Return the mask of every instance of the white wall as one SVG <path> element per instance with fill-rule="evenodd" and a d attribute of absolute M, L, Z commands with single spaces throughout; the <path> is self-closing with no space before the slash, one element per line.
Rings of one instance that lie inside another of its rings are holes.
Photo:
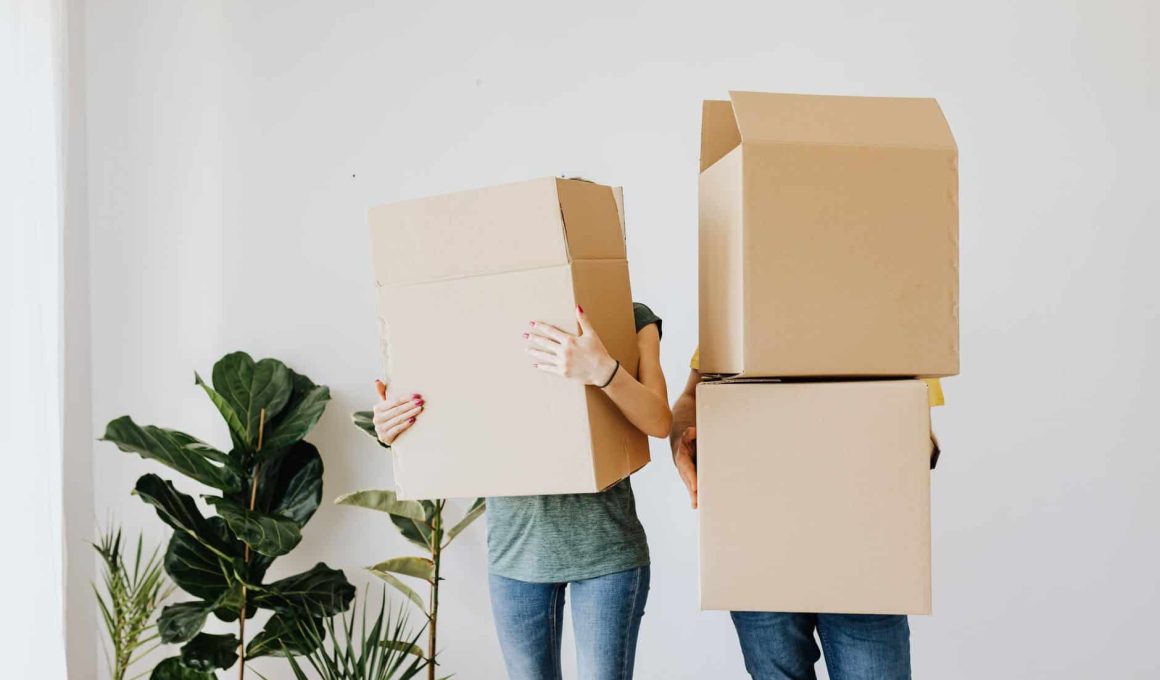
<path fill-rule="evenodd" d="M 1149 677 L 1157 674 L 1155 610 L 1160 605 L 1159 448 L 1147 422 L 1158 411 L 1157 304 L 1156 153 L 1160 82 L 1153 2 L 717 2 L 680 10 L 671 3 L 513 3 L 237 2 L 160 3 L 107 0 L 89 3 L 87 22 L 94 430 L 119 413 L 225 440 L 211 407 L 192 384 L 192 374 L 233 348 L 280 358 L 331 387 L 335 398 L 314 437 L 327 459 L 326 496 L 391 484 L 387 460 L 347 424 L 349 412 L 369 405 L 379 364 L 364 211 L 372 203 L 543 175 L 576 174 L 625 185 L 634 293 L 665 317 L 664 364 L 675 392 L 695 343 L 695 191 L 700 100 L 737 89 L 939 97 L 961 147 L 962 376 L 945 382 L 949 405 L 934 416 L 947 451 L 934 479 L 935 616 L 912 621 L 916 677 Z M 659 442 L 635 484 L 654 559 L 654 584 L 641 636 L 638 678 L 739 678 L 744 670 L 727 616 L 696 612 L 695 520 Z M 442 634 L 445 670 L 469 679 L 503 677 L 487 607 L 482 524 L 450 555 Z M 325 506 L 279 574 L 322 559 L 350 570 L 407 550 L 388 523 L 357 510 Z M 95 510 L 162 536 L 159 523 L 127 490 L 148 465 L 103 445 L 94 452 Z"/>

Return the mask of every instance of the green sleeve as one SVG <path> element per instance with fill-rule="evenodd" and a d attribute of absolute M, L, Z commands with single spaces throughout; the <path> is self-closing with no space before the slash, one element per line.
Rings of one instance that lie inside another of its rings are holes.
<path fill-rule="evenodd" d="M 658 335 L 663 335 L 662 328 L 662 320 L 646 305 L 635 301 L 633 305 L 636 330 L 639 333 L 642 329 L 651 324 L 657 325 Z"/>

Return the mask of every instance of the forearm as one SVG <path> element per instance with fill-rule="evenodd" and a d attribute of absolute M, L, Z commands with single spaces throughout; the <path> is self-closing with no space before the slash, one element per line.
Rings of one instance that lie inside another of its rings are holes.
<path fill-rule="evenodd" d="M 669 432 L 672 415 L 664 396 L 649 389 L 630 374 L 627 370 L 620 368 L 604 391 L 633 425 L 650 436 L 664 438 Z"/>

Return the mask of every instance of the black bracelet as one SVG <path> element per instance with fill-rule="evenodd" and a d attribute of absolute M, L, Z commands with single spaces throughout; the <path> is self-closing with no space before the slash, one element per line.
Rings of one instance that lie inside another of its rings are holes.
<path fill-rule="evenodd" d="M 617 373 L 620 367 L 620 363 L 619 360 L 616 360 L 616 364 L 613 371 L 606 382 L 603 384 L 598 386 L 599 389 L 603 389 L 610 385 Z"/>

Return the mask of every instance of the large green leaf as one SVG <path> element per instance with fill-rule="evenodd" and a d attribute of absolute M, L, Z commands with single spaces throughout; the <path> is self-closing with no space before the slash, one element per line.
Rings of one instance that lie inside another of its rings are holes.
<path fill-rule="evenodd" d="M 214 602 L 196 601 L 172 604 L 164 607 L 158 619 L 158 632 L 163 643 L 179 643 L 189 641 L 204 627 L 207 616 L 214 606 Z"/>
<path fill-rule="evenodd" d="M 265 419 L 267 423 L 273 420 L 286 405 L 291 395 L 293 388 L 291 371 L 279 361 L 272 359 L 264 359 L 255 363 L 251 356 L 243 352 L 234 352 L 223 357 L 213 366 L 212 377 L 213 388 L 229 405 L 244 426 L 243 435 L 239 438 L 250 450 L 257 449 L 262 410 L 265 409 Z"/>
<path fill-rule="evenodd" d="M 218 556 L 186 532 L 173 532 L 164 557 L 164 566 L 167 573 L 176 585 L 186 592 L 209 601 L 216 601 L 230 586 L 229 569 Z M 217 519 L 224 525 L 224 519 L 210 518 L 211 524 Z"/>
<path fill-rule="evenodd" d="M 422 522 L 426 522 L 426 515 L 420 502 L 399 500 L 393 490 L 364 490 L 343 495 L 336 499 L 335 503 L 371 509 Z"/>
<path fill-rule="evenodd" d="M 319 420 L 330 398 L 329 387 L 316 385 L 308 378 L 290 370 L 292 390 L 288 403 L 278 416 L 272 419 L 268 418 L 262 450 L 274 450 L 286 447 L 303 439 Z"/>
<path fill-rule="evenodd" d="M 422 611 L 426 612 L 426 607 L 421 597 L 409 586 L 390 572 L 378 570 L 373 567 L 367 569 L 374 575 L 394 587 L 411 601 Z"/>
<path fill-rule="evenodd" d="M 368 568 L 374 573 L 381 572 L 389 572 L 419 578 L 429 582 L 434 582 L 434 564 L 430 559 L 419 557 L 398 557 L 381 562 Z"/>
<path fill-rule="evenodd" d="M 313 652 L 317 647 L 317 640 L 312 636 L 306 635 L 304 629 L 316 631 L 325 637 L 325 630 L 321 620 L 315 618 L 304 623 L 293 616 L 274 614 L 268 621 L 264 629 L 253 638 L 247 647 L 246 657 L 304 655 Z"/>
<path fill-rule="evenodd" d="M 268 556 L 279 556 L 290 552 L 301 540 L 302 536 L 297 523 L 291 519 L 254 510 L 250 510 L 230 499 L 218 497 L 207 497 L 206 501 L 214 506 L 219 515 L 226 521 L 232 531 L 255 551 Z"/>
<path fill-rule="evenodd" d="M 453 539 L 477 519 L 484 514 L 486 507 L 485 498 L 477 498 L 468 509 L 463 518 L 446 533 L 446 539 L 444 547 L 450 544 Z"/>
<path fill-rule="evenodd" d="M 231 434 L 231 438 L 236 445 L 249 446 L 247 426 L 229 401 L 204 381 L 199 374 L 195 371 L 195 384 L 203 388 L 206 393 L 222 415 L 227 424 Z"/>
<path fill-rule="evenodd" d="M 212 672 L 217 669 L 226 669 L 234 665 L 238 658 L 237 652 L 239 645 L 239 639 L 234 634 L 216 634 L 200 633 L 182 647 L 180 652 L 182 663 L 192 669 Z"/>
<path fill-rule="evenodd" d="M 217 680 L 216 675 L 210 671 L 203 671 L 189 668 L 182 663 L 180 657 L 170 657 L 162 661 L 155 667 L 150 676 L 150 680 Z"/>
<path fill-rule="evenodd" d="M 229 546 L 223 543 L 214 527 L 200 512 L 193 498 L 176 490 L 172 483 L 162 479 L 155 474 L 149 473 L 138 479 L 134 492 L 146 502 L 154 506 L 159 517 L 172 528 L 187 533 L 216 554 L 228 558 Z"/>
<path fill-rule="evenodd" d="M 355 596 L 355 588 L 349 582 L 342 571 L 333 569 L 322 563 L 318 563 L 308 571 L 268 584 L 263 591 L 255 593 L 256 602 L 261 606 L 289 616 L 304 613 L 317 617 L 327 617 L 346 610 Z"/>
<path fill-rule="evenodd" d="M 391 447 L 380 440 L 374 426 L 373 419 L 373 411 L 359 411 L 352 414 L 352 420 L 355 426 L 374 439 L 382 448 L 390 449 Z"/>
<path fill-rule="evenodd" d="M 256 500 L 256 509 L 293 520 L 300 527 L 304 526 L 317 509 L 322 496 L 323 462 L 316 448 L 308 442 L 298 441 L 287 448 L 262 456 Z"/>
<path fill-rule="evenodd" d="M 123 416 L 108 423 L 103 441 L 110 441 L 123 451 L 135 453 L 144 458 L 158 461 L 180 473 L 205 484 L 228 493 L 240 490 L 242 486 L 241 475 L 226 454 L 185 433 L 154 426 L 139 426 L 128 416 Z"/>
<path fill-rule="evenodd" d="M 420 547 L 430 550 L 431 527 L 428 521 L 428 515 L 423 505 L 419 502 L 398 500 L 394 491 L 387 490 L 363 490 L 344 495 L 336 499 L 335 503 L 371 509 L 386 513 L 405 538 Z"/>

